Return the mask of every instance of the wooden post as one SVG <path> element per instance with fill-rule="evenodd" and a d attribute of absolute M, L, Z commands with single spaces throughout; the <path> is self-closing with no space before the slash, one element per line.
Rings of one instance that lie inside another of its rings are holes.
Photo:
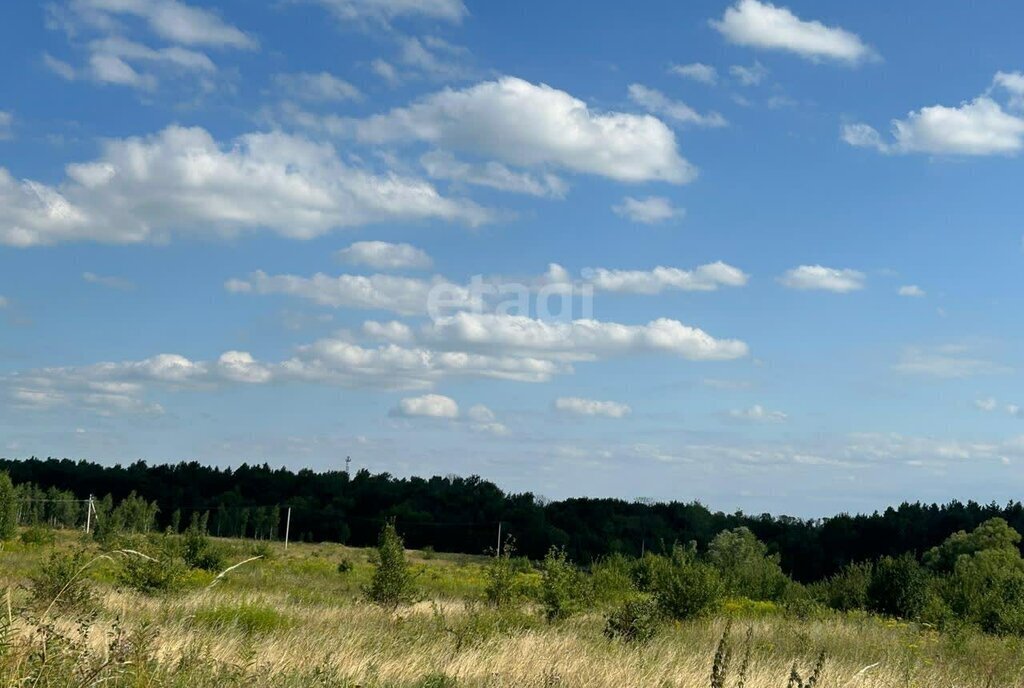
<path fill-rule="evenodd" d="M 91 519 L 93 508 L 93 499 L 91 493 L 88 498 L 87 507 L 87 513 L 86 534 L 90 534 L 91 523 Z"/>
<path fill-rule="evenodd" d="M 286 551 L 288 548 L 290 532 L 290 527 L 291 507 L 287 508 L 286 522 L 285 543 L 284 547 Z"/>

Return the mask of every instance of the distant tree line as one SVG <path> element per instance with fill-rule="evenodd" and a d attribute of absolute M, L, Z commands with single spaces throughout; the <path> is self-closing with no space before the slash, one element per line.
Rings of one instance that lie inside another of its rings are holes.
<path fill-rule="evenodd" d="M 82 461 L 34 458 L 25 460 L 0 459 L 0 472 L 8 472 L 15 486 L 17 518 L 22 525 L 43 524 L 59 527 L 81 527 L 86 517 L 85 498 L 94 494 L 97 519 L 133 532 L 181 528 L 200 515 L 207 515 L 211 535 L 273 539 L 284 537 L 285 507 L 291 507 L 292 540 L 335 541 L 357 546 L 373 546 L 383 525 L 393 519 L 410 548 L 432 547 L 439 551 L 479 553 L 494 549 L 499 521 L 504 533 L 514 535 L 519 554 L 540 560 L 554 547 L 562 548 L 573 561 L 584 563 L 617 553 L 636 556 L 643 551 L 670 553 L 674 545 L 685 544 L 707 554 L 710 543 L 721 532 L 746 527 L 778 561 L 783 572 L 800 582 L 818 581 L 848 569 L 848 565 L 911 553 L 918 559 L 959 531 L 970 532 L 991 518 L 1001 518 L 1015 531 L 1024 531 L 1024 505 L 1017 501 L 1004 505 L 954 501 L 944 505 L 908 503 L 881 512 L 816 519 L 714 512 L 698 502 L 644 503 L 618 499 L 578 498 L 548 502 L 530 493 L 512 494 L 479 477 L 398 478 L 386 473 L 292 470 L 245 464 L 233 469 L 204 466 L 196 462 L 162 465 L 135 464 L 111 466 Z"/>

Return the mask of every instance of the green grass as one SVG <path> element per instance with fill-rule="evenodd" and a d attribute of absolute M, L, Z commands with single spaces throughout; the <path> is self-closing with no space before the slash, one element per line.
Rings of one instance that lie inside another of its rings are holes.
<path fill-rule="evenodd" d="M 622 592 L 617 582 L 606 580 L 604 597 L 592 610 L 553 625 L 545 622 L 539 605 L 527 594 L 509 608 L 495 609 L 484 604 L 487 558 L 410 552 L 420 602 L 392 613 L 365 603 L 362 592 L 373 572 L 371 552 L 330 544 L 270 544 L 269 557 L 238 567 L 210 589 L 214 574 L 193 572 L 182 591 L 148 596 L 115 587 L 118 558 L 100 559 L 83 576 L 96 591 L 91 609 L 59 612 L 44 620 L 30 606 L 29 576 L 47 561 L 53 547 L 11 542 L 0 551 L 0 686 L 345 686 L 367 688 L 461 687 L 707 688 L 716 646 L 730 620 L 735 648 L 749 626 L 752 630 L 751 670 L 745 688 L 784 688 L 794 661 L 805 675 L 822 649 L 828 658 L 819 688 L 861 687 L 882 688 L 992 688 L 1024 685 L 1024 643 L 1018 638 L 997 638 L 966 630 L 952 634 L 863 614 L 820 613 L 811 618 L 796 618 L 772 603 L 728 599 L 717 618 L 667 624 L 649 642 L 636 644 L 605 638 L 605 612 Z M 252 543 L 217 539 L 231 564 L 252 556 Z M 69 550 L 84 544 L 77 533 L 59 533 L 55 548 Z M 527 593 L 537 587 L 537 572 L 518 572 L 517 587 Z M 342 558 L 353 562 L 352 570 L 339 574 Z M 100 553 L 94 543 L 85 542 L 93 555 Z"/>

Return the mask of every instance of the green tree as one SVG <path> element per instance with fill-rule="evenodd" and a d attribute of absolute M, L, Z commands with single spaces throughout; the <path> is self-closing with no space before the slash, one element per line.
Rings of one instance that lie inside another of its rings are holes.
<path fill-rule="evenodd" d="M 720 574 L 727 595 L 740 596 L 758 600 L 776 600 L 783 594 L 789 578 L 782 572 L 777 555 L 769 555 L 766 547 L 747 527 L 740 527 L 735 529 L 722 531 L 711 541 L 708 552 L 708 559 Z"/>
<path fill-rule="evenodd" d="M 552 547 L 545 558 L 542 567 L 541 601 L 548 621 L 558 621 L 571 617 L 584 609 L 590 597 L 586 579 L 582 573 L 568 558 L 564 548 Z"/>
<path fill-rule="evenodd" d="M 935 572 L 948 573 L 953 571 L 960 557 L 973 555 L 984 550 L 1003 550 L 1019 554 L 1019 546 L 1022 536 L 1002 518 L 996 517 L 982 523 L 970 533 L 961 530 L 947 538 L 942 544 L 929 550 L 924 556 L 924 563 Z"/>
<path fill-rule="evenodd" d="M 0 472 L 0 540 L 7 540 L 13 538 L 17 532 L 18 510 L 17 493 L 7 472 Z"/>
<path fill-rule="evenodd" d="M 917 619 L 929 600 L 930 577 L 926 569 L 921 566 L 913 555 L 908 553 L 897 557 L 884 557 L 875 564 L 868 590 L 868 603 L 871 610 L 881 614 L 909 619 Z"/>
<path fill-rule="evenodd" d="M 404 543 L 397 531 L 393 521 L 389 521 L 384 526 L 379 535 L 377 550 L 378 561 L 370 585 L 364 590 L 369 600 L 389 610 L 393 610 L 401 604 L 410 603 L 414 598 L 414 575 L 406 559 Z"/>
<path fill-rule="evenodd" d="M 663 614 L 670 619 L 682 620 L 694 618 L 705 615 L 713 611 L 720 605 L 724 592 L 724 587 L 717 569 L 699 559 L 693 546 L 685 548 L 677 544 L 666 566 L 657 567 L 653 584 L 654 595 Z"/>

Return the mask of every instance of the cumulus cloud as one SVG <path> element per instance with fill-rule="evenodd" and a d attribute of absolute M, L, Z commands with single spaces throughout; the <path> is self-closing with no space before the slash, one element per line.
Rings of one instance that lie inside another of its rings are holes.
<path fill-rule="evenodd" d="M 103 83 L 153 90 L 164 76 L 196 76 L 205 90 L 212 90 L 214 84 L 209 78 L 218 70 L 213 60 L 199 48 L 219 50 L 229 49 L 252 50 L 258 47 L 257 41 L 248 34 L 223 20 L 214 12 L 175 0 L 70 0 L 62 4 L 49 5 L 49 26 L 63 29 L 73 41 L 73 47 L 84 53 L 84 63 L 79 68 L 48 54 L 43 55 L 44 65 L 66 80 L 84 78 Z M 153 36 L 171 44 L 163 47 L 153 47 L 128 35 L 141 33 L 140 24 Z M 83 42 L 79 40 L 87 36 L 92 38 Z"/>
<path fill-rule="evenodd" d="M 904 119 L 892 119 L 891 124 L 891 141 L 882 136 L 876 129 L 866 123 L 849 123 L 842 126 L 840 134 L 842 139 L 851 146 L 872 148 L 886 154 L 906 154 L 917 153 L 966 156 L 1015 155 L 1024 149 L 1024 116 L 1019 111 L 1024 105 L 1024 75 L 1017 73 L 998 72 L 988 93 L 955 106 L 934 105 L 910 112 Z M 1009 110 L 997 101 L 993 92 L 997 88 L 1010 94 Z"/>
<path fill-rule="evenodd" d="M 135 285 L 131 281 L 121 277 L 100 275 L 90 272 L 84 272 L 81 277 L 85 282 L 121 291 L 130 291 L 135 289 Z"/>
<path fill-rule="evenodd" d="M 616 418 L 622 418 L 628 416 L 632 411 L 631 407 L 625 404 L 612 401 L 602 401 L 577 397 L 561 397 L 555 400 L 555 407 L 559 412 L 581 416 Z"/>
<path fill-rule="evenodd" d="M 818 21 L 802 20 L 787 8 L 756 0 L 739 0 L 736 4 L 728 8 L 720 20 L 712 20 L 710 24 L 729 41 L 736 44 L 763 49 L 788 51 L 812 60 L 832 60 L 849 64 L 857 64 L 876 57 L 874 51 L 855 34 L 842 28 L 828 26 Z"/>
<path fill-rule="evenodd" d="M 920 287 L 916 285 L 905 285 L 898 288 L 898 295 L 906 297 L 921 298 L 926 296 L 926 292 Z"/>
<path fill-rule="evenodd" d="M 997 399 L 990 397 L 982 399 L 979 399 L 974 402 L 975 407 L 981 411 L 990 412 L 995 411 L 998 407 Z"/>
<path fill-rule="evenodd" d="M 759 62 L 755 61 L 752 65 L 748 66 L 738 65 L 732 65 L 729 69 L 730 74 L 743 86 L 754 86 L 760 84 L 769 73 L 769 70 Z"/>
<path fill-rule="evenodd" d="M 388 23 L 396 19 L 418 18 L 444 21 L 457 24 L 469 13 L 462 0 L 310 0 L 328 9 L 341 20 L 346 22 L 367 20 Z"/>
<path fill-rule="evenodd" d="M 658 196 L 650 196 L 643 198 L 638 198 L 627 196 L 618 204 L 612 207 L 614 213 L 633 222 L 645 224 L 658 224 L 685 217 L 685 210 L 675 207 L 669 198 Z"/>
<path fill-rule="evenodd" d="M 454 308 L 467 308 L 480 305 L 478 299 L 471 294 L 468 288 L 452 284 L 438 277 L 429 280 L 382 274 L 330 276 L 319 272 L 310 277 L 284 274 L 270 275 L 262 271 L 255 271 L 246 279 L 230 279 L 224 286 L 232 293 L 277 294 L 307 299 L 322 305 L 338 308 L 348 308 L 390 311 L 405 315 L 427 313 L 432 289 L 444 284 L 447 305 Z"/>
<path fill-rule="evenodd" d="M 410 105 L 361 120 L 340 119 L 323 121 L 322 125 L 337 133 L 351 135 L 363 143 L 384 144 L 419 141 L 449 149 L 479 154 L 522 167 L 553 166 L 579 173 L 598 175 L 625 182 L 664 181 L 677 184 L 689 182 L 696 176 L 696 169 L 679 154 L 674 132 L 654 116 L 595 111 L 581 100 L 552 87 L 508 76 L 457 90 L 450 88 L 428 96 Z"/>
<path fill-rule="evenodd" d="M 613 270 L 602 268 L 588 268 L 583 271 L 586 280 L 600 291 L 640 294 L 657 294 L 667 290 L 692 291 L 714 291 L 721 287 L 739 287 L 747 284 L 748 276 L 741 270 L 718 260 L 718 262 L 702 265 L 693 270 L 659 266 L 649 271 L 635 270 Z"/>
<path fill-rule="evenodd" d="M 497 161 L 489 161 L 481 163 L 471 163 L 458 160 L 451 152 L 436 150 L 424 154 L 419 160 L 430 178 L 445 180 L 490 188 L 502 191 L 552 198 L 563 198 L 568 190 L 568 184 L 559 177 L 551 173 L 534 174 L 527 172 L 516 171 Z"/>
<path fill-rule="evenodd" d="M 898 363 L 893 366 L 894 370 L 904 374 L 945 379 L 966 378 L 982 374 L 992 374 L 1005 371 L 1005 368 L 990 361 L 974 355 L 969 347 L 961 345 L 944 345 L 930 348 L 909 347 L 904 350 Z"/>
<path fill-rule="evenodd" d="M 398 343 L 408 343 L 414 341 L 414 334 L 411 328 L 407 325 L 398 321 L 381 322 L 375 321 L 365 321 L 362 327 L 363 333 L 374 340 Z"/>
<path fill-rule="evenodd" d="M 244 135 L 223 146 L 203 129 L 172 126 L 153 136 L 105 141 L 101 156 L 92 162 L 67 165 L 65 182 L 58 186 L 13 178 L 9 171 L 0 167 L 0 244 L 25 246 L 80 240 L 126 243 L 166 240 L 175 233 L 230 235 L 263 228 L 290 238 L 308 239 L 336 229 L 383 221 L 436 219 L 477 224 L 486 220 L 489 213 L 472 203 L 444 198 L 426 181 L 390 173 L 380 175 L 344 164 L 332 146 L 277 132 Z"/>
<path fill-rule="evenodd" d="M 669 68 L 669 72 L 678 76 L 711 85 L 717 83 L 718 77 L 717 71 L 713 66 L 698 62 L 682 65 L 674 64 Z"/>
<path fill-rule="evenodd" d="M 423 341 L 474 349 L 483 348 L 492 353 L 514 353 L 566 360 L 592 360 L 609 356 L 649 353 L 669 353 L 691 360 L 729 360 L 744 357 L 748 352 L 747 344 L 731 339 L 716 339 L 704 331 L 667 318 L 658 319 L 643 325 L 631 325 L 586 319 L 563 322 L 534 319 L 526 316 L 462 312 L 433 321 L 423 327 Z"/>
<path fill-rule="evenodd" d="M 381 241 L 359 241 L 336 253 L 337 258 L 343 262 L 356 265 L 363 265 L 380 270 L 423 269 L 428 269 L 433 265 L 433 261 L 426 252 L 407 243 L 392 243 Z"/>
<path fill-rule="evenodd" d="M 398 404 L 391 412 L 392 416 L 411 418 L 418 417 L 445 419 L 456 419 L 459 415 L 459 407 L 455 400 L 446 396 L 435 394 L 428 394 L 422 396 L 405 398 L 401 399 Z"/>
<path fill-rule="evenodd" d="M 786 287 L 799 290 L 823 290 L 841 293 L 856 291 L 864 288 L 866 278 L 863 273 L 852 269 L 839 269 L 826 267 L 819 265 L 803 265 L 787 271 L 778 281 Z"/>
<path fill-rule="evenodd" d="M 504 424 L 498 421 L 495 413 L 485 405 L 478 404 L 471 407 L 466 414 L 469 422 L 469 427 L 476 432 L 492 434 L 498 436 L 504 436 L 510 434 L 509 428 Z"/>
<path fill-rule="evenodd" d="M 755 423 L 777 423 L 785 421 L 788 416 L 784 412 L 769 410 L 759 404 L 757 404 L 745 409 L 734 409 L 729 411 L 728 416 L 732 420 Z"/>
<path fill-rule="evenodd" d="M 273 82 L 276 88 L 292 98 L 316 102 L 332 102 L 361 99 L 362 95 L 357 87 L 325 71 L 315 73 L 289 73 L 278 74 L 273 77 Z"/>
<path fill-rule="evenodd" d="M 717 112 L 702 114 L 680 101 L 672 100 L 660 91 L 640 84 L 634 83 L 628 87 L 629 99 L 652 114 L 662 116 L 679 124 L 709 127 L 723 127 L 727 125 L 725 118 Z"/>

